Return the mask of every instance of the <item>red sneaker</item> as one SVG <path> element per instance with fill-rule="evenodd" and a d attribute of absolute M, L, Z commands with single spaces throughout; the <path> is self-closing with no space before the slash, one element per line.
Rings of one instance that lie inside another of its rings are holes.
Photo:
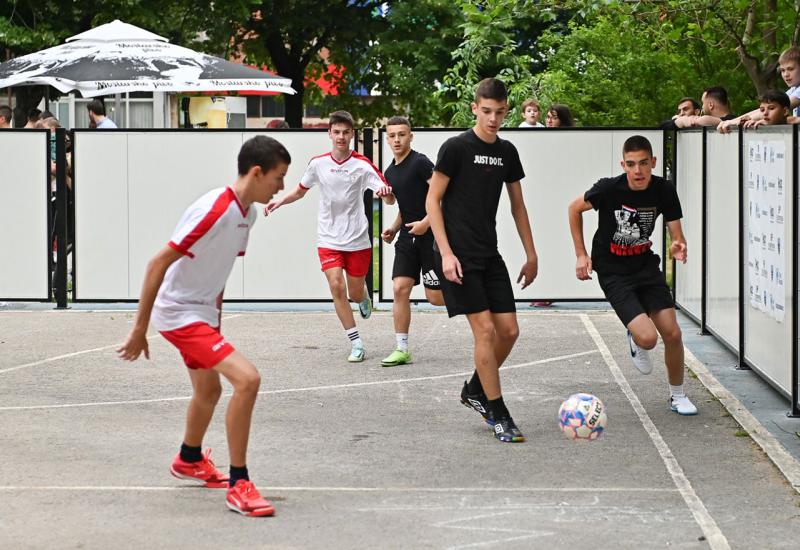
<path fill-rule="evenodd" d="M 274 508 L 272 504 L 261 496 L 259 492 L 251 481 L 239 479 L 234 486 L 229 488 L 227 494 L 227 505 L 229 509 L 249 517 L 272 516 L 274 513 Z"/>
<path fill-rule="evenodd" d="M 200 461 L 196 462 L 186 462 L 182 460 L 179 453 L 175 458 L 170 468 L 172 475 L 180 479 L 199 481 L 203 482 L 204 486 L 210 488 L 227 488 L 229 477 L 218 470 L 210 458 L 211 449 L 207 449 Z"/>

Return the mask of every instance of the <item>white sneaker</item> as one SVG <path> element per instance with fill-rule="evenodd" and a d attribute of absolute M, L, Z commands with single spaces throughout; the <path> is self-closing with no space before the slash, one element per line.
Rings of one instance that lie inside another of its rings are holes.
<path fill-rule="evenodd" d="M 648 350 L 639 348 L 633 339 L 631 332 L 627 332 L 631 357 L 634 365 L 642 374 L 649 375 L 653 369 L 653 363 Z"/>
<path fill-rule="evenodd" d="M 697 409 L 687 396 L 683 395 L 684 396 L 670 396 L 670 404 L 671 410 L 681 415 L 689 416 L 697 414 Z"/>
<path fill-rule="evenodd" d="M 354 363 L 363 361 L 365 357 L 365 352 L 363 347 L 359 347 L 353 346 L 351 349 L 351 353 L 348 358 L 348 362 Z"/>

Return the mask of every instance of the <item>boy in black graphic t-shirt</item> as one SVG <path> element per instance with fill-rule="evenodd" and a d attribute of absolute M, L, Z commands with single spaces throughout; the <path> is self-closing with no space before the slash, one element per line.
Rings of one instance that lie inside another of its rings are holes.
<path fill-rule="evenodd" d="M 434 305 L 444 305 L 440 283 L 442 276 L 434 265 L 433 238 L 425 209 L 425 202 L 428 190 L 428 182 L 433 170 L 433 164 L 427 156 L 411 149 L 412 136 L 410 122 L 405 117 L 394 116 L 387 121 L 386 131 L 387 141 L 392 150 L 393 160 L 384 172 L 384 176 L 392 187 L 399 206 L 399 212 L 394 222 L 380 234 L 385 242 L 390 243 L 398 233 L 392 274 L 393 286 L 393 316 L 396 340 L 396 349 L 380 363 L 386 368 L 411 362 L 408 337 L 411 316 L 410 295 L 414 286 L 420 283 L 420 272 L 427 300 Z"/>
<path fill-rule="evenodd" d="M 442 289 L 449 316 L 465 313 L 474 337 L 475 373 L 462 389 L 461 402 L 481 413 L 487 423 L 494 427 L 495 437 L 502 442 L 519 442 L 525 439 L 514 423 L 503 401 L 498 370 L 512 349 L 519 332 L 516 316 L 513 290 L 505 264 L 497 249 L 496 218 L 498 205 L 504 182 L 508 191 L 512 213 L 527 259 L 517 279 L 524 288 L 533 282 L 538 270 L 538 261 L 520 183 L 524 174 L 516 148 L 509 142 L 498 137 L 497 133 L 508 111 L 506 87 L 500 80 L 489 78 L 479 82 L 472 107 L 477 122 L 472 129 L 448 140 L 442 145 L 430 184 L 426 205 L 428 216 L 435 238 L 435 257 L 445 278 Z"/>
<path fill-rule="evenodd" d="M 680 221 L 682 211 L 675 187 L 663 178 L 651 174 L 656 162 L 650 142 L 642 136 L 633 136 L 624 143 L 622 167 L 626 173 L 616 177 L 601 179 L 582 196 L 574 200 L 569 207 L 569 221 L 577 258 L 576 275 L 580 280 L 588 280 L 594 269 L 604 294 L 627 329 L 631 356 L 634 364 L 643 374 L 649 374 L 653 367 L 648 351 L 654 348 L 660 333 L 664 342 L 666 363 L 670 388 L 670 408 L 682 415 L 694 415 L 698 411 L 684 393 L 684 356 L 681 330 L 677 323 L 673 299 L 659 266 L 659 257 L 653 253 L 651 237 L 658 216 L 663 215 L 672 239 L 670 253 L 677 260 L 686 263 L 687 249 Z M 593 238 L 591 258 L 587 255 L 583 238 L 582 214 L 591 209 L 599 211 L 598 228 Z"/>

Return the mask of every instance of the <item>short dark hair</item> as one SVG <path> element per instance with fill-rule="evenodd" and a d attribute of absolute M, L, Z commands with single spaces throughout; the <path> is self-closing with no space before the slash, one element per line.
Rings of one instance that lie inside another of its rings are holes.
<path fill-rule="evenodd" d="M 728 93 L 727 93 L 726 89 L 720 86 L 713 86 L 705 89 L 704 94 L 708 97 L 712 98 L 716 101 L 725 106 L 729 105 Z"/>
<path fill-rule="evenodd" d="M 695 99 L 691 97 L 683 97 L 678 101 L 677 105 L 679 105 L 683 103 L 688 101 L 692 103 L 692 105 L 695 110 L 700 109 L 701 109 L 702 105 Z"/>
<path fill-rule="evenodd" d="M 791 109 L 791 103 L 788 95 L 784 92 L 773 89 L 767 91 L 759 97 L 759 103 L 776 103 L 787 109 Z"/>
<path fill-rule="evenodd" d="M 559 119 L 562 127 L 575 127 L 575 122 L 573 116 L 568 106 L 561 104 L 551 104 L 548 110 L 548 113 L 555 113 Z"/>
<path fill-rule="evenodd" d="M 27 119 L 30 121 L 34 122 L 38 121 L 41 115 L 42 111 L 37 108 L 33 108 L 28 111 L 27 115 Z"/>
<path fill-rule="evenodd" d="M 41 120 L 49 118 L 55 118 L 55 117 L 52 112 L 48 111 L 50 110 L 46 110 L 42 112 L 41 113 L 39 119 Z"/>
<path fill-rule="evenodd" d="M 653 153 L 652 146 L 649 140 L 645 137 L 641 135 L 635 135 L 630 137 L 624 142 L 623 149 L 623 155 L 628 152 L 645 151 L 652 157 Z"/>
<path fill-rule="evenodd" d="M 267 172 L 276 167 L 281 161 L 287 165 L 291 163 L 291 158 L 289 153 L 283 145 L 273 138 L 262 135 L 258 135 L 246 141 L 242 146 L 237 158 L 239 175 L 244 176 L 255 166 L 260 166 L 263 172 Z"/>
<path fill-rule="evenodd" d="M 508 94 L 506 86 L 504 82 L 496 78 L 485 78 L 479 82 L 476 88 L 474 99 L 475 103 L 478 103 L 481 98 L 489 99 L 499 101 L 507 101 L 508 97 Z"/>
<path fill-rule="evenodd" d="M 7 105 L 0 105 L 0 117 L 2 117 L 9 123 L 12 121 L 13 113 L 12 109 Z"/>
<path fill-rule="evenodd" d="M 98 116 L 106 116 L 106 111 L 104 105 L 102 101 L 97 99 L 92 99 L 87 105 L 87 109 L 94 114 Z"/>
<path fill-rule="evenodd" d="M 352 116 L 349 112 L 343 110 L 339 110 L 334 112 L 330 114 L 328 127 L 331 128 L 335 124 L 343 124 L 347 125 L 351 128 L 354 128 L 354 120 Z"/>
<path fill-rule="evenodd" d="M 412 127 L 408 118 L 401 116 L 391 116 L 386 123 L 387 127 L 391 125 L 404 125 L 409 127 L 409 129 Z"/>

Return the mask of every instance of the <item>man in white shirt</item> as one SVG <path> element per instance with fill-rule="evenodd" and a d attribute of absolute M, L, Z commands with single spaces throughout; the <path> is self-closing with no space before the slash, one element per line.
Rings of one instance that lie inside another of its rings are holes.
<path fill-rule="evenodd" d="M 351 344 L 350 362 L 364 361 L 365 352 L 348 299 L 358 303 L 361 317 L 367 319 L 371 313 L 371 302 L 365 287 L 365 280 L 372 258 L 372 247 L 368 231 L 369 225 L 363 207 L 363 194 L 369 188 L 389 205 L 396 202 L 390 187 L 380 172 L 367 158 L 350 148 L 354 133 L 353 117 L 347 111 L 336 111 L 329 116 L 329 136 L 332 142 L 332 151 L 312 158 L 297 188 L 280 198 L 269 202 L 265 210 L 265 215 L 304 197 L 311 188 L 318 187 L 320 192 L 318 216 L 318 252 L 322 269 L 327 279 L 338 317 Z"/>

